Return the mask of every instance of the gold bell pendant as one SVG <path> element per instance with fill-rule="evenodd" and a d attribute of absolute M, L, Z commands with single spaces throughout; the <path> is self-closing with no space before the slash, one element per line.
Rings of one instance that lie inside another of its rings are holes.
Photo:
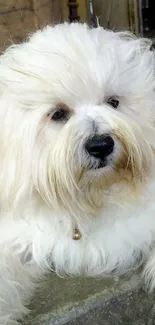
<path fill-rule="evenodd" d="M 77 229 L 75 229 L 73 235 L 73 240 L 79 240 L 81 238 L 81 234 L 79 230 Z"/>

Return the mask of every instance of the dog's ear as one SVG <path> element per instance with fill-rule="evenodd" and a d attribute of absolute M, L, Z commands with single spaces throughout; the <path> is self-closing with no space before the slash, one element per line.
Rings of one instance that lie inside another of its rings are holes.
<path fill-rule="evenodd" d="M 121 53 L 123 53 L 124 60 L 126 61 L 128 68 L 128 73 L 133 81 L 133 92 L 140 96 L 151 93 L 155 88 L 155 53 L 154 49 L 155 43 L 151 39 L 143 38 L 138 38 L 131 34 L 130 33 L 123 32 L 117 34 L 120 38 L 120 44 L 119 48 Z"/>
<path fill-rule="evenodd" d="M 32 131 L 31 122 L 32 118 L 28 120 L 28 115 L 25 111 L 20 109 L 20 105 L 13 97 L 13 93 L 9 92 L 5 85 L 0 95 L 0 207 L 4 210 L 11 209 L 12 211 L 17 203 L 18 198 L 22 196 L 25 191 L 27 185 L 29 181 L 29 177 L 30 171 L 29 165 L 30 163 L 28 159 L 31 155 L 27 153 L 30 149 L 32 141 L 30 138 Z"/>

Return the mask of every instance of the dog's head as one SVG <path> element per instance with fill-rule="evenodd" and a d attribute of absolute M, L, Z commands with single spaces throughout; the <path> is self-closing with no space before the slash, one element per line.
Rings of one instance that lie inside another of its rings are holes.
<path fill-rule="evenodd" d="M 68 211 L 73 215 L 94 214 L 110 201 L 117 201 L 120 205 L 123 193 L 127 200 L 131 200 L 140 190 L 151 176 L 154 163 L 155 129 L 154 61 L 154 54 L 151 50 L 151 41 L 143 39 L 138 39 L 128 33 L 117 33 L 106 31 L 101 28 L 89 29 L 85 24 L 65 24 L 53 27 L 49 26 L 31 36 L 25 44 L 11 46 L 1 58 L 0 68 L 0 194 L 3 202 L 10 204 L 20 202 L 27 202 L 25 196 L 40 197 L 54 209 Z"/>

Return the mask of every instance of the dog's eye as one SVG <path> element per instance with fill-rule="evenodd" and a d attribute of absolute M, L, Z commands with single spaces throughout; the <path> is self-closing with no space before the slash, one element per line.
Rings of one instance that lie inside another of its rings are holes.
<path fill-rule="evenodd" d="M 111 106 L 116 109 L 119 105 L 119 100 L 117 98 L 113 97 L 112 97 L 108 99 L 107 103 Z"/>
<path fill-rule="evenodd" d="M 68 119 L 68 111 L 62 108 L 60 108 L 56 111 L 55 112 L 52 116 L 51 119 L 55 121 L 67 121 Z"/>
<path fill-rule="evenodd" d="M 60 103 L 58 104 L 57 104 L 55 108 L 55 112 L 51 115 L 49 112 L 48 116 L 49 115 L 51 116 L 51 120 L 58 122 L 64 122 L 68 121 L 68 120 L 70 116 L 70 111 L 69 107 L 65 104 L 64 103 Z"/>

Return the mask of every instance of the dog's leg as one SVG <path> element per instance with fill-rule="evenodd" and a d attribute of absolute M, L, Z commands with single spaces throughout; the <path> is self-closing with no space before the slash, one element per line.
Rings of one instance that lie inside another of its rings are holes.
<path fill-rule="evenodd" d="M 155 287 L 155 249 L 153 249 L 148 259 L 145 268 L 144 266 L 143 276 L 145 280 L 145 282 L 148 288 L 152 291 Z"/>
<path fill-rule="evenodd" d="M 36 266 L 30 261 L 29 262 L 22 260 L 23 258 L 22 254 L 17 254 L 17 252 L 11 248 L 7 246 L 0 246 L 0 251 L 1 255 L 0 260 L 0 325 L 15 325 L 19 324 L 18 321 L 21 317 L 23 315 L 28 312 L 26 306 L 34 290 L 35 285 L 35 281 L 38 274 Z"/>

